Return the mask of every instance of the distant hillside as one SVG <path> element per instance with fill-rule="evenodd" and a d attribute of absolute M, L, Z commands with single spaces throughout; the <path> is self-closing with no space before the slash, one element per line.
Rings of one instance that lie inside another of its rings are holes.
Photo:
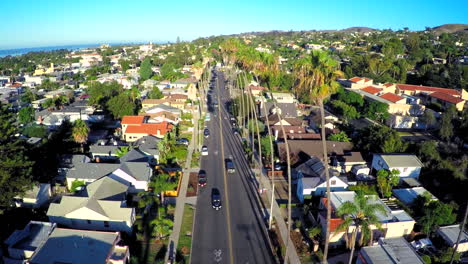
<path fill-rule="evenodd" d="M 339 30 L 341 32 L 361 32 L 363 33 L 375 31 L 377 30 L 372 28 L 366 27 L 352 27 L 348 28 L 345 29 Z"/>
<path fill-rule="evenodd" d="M 432 28 L 432 30 L 438 33 L 442 33 L 447 32 L 445 33 L 463 32 L 468 32 L 468 24 L 445 24 L 440 26 Z"/>

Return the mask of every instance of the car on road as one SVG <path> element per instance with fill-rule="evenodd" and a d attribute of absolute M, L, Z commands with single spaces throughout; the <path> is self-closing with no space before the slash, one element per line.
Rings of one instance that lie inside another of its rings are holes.
<path fill-rule="evenodd" d="M 235 169 L 233 161 L 231 159 L 227 159 L 225 160 L 226 164 L 226 169 L 228 173 L 235 173 Z"/>
<path fill-rule="evenodd" d="M 188 146 L 189 144 L 189 140 L 186 138 L 181 138 L 177 140 L 176 143 L 176 144 L 180 145 L 184 145 Z"/>
<path fill-rule="evenodd" d="M 218 189 L 217 188 L 213 188 L 212 190 L 211 197 L 212 203 L 212 207 L 216 210 L 222 209 L 220 208 L 222 207 L 221 200 L 221 195 Z"/>
<path fill-rule="evenodd" d="M 205 128 L 204 131 L 204 137 L 207 138 L 209 137 L 210 133 L 209 129 Z"/>
<path fill-rule="evenodd" d="M 231 121 L 231 125 L 234 127 L 237 127 L 237 125 L 236 121 Z"/>
<path fill-rule="evenodd" d="M 238 129 L 234 127 L 233 126 L 232 131 L 234 135 L 238 135 L 239 133 L 238 134 Z"/>
<path fill-rule="evenodd" d="M 236 121 L 236 118 L 233 116 L 231 116 L 230 119 L 230 121 Z"/>
<path fill-rule="evenodd" d="M 210 113 L 207 113 L 205 117 L 205 121 L 210 121 L 211 119 Z"/>
<path fill-rule="evenodd" d="M 198 174 L 198 185 L 202 187 L 204 187 L 207 183 L 207 178 L 206 171 L 204 170 L 200 170 Z"/>
<path fill-rule="evenodd" d="M 204 156 L 208 156 L 208 150 L 207 146 L 202 146 L 201 151 L 201 155 Z"/>

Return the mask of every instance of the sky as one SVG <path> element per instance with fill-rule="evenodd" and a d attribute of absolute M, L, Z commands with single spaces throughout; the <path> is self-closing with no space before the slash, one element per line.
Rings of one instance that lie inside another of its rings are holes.
<path fill-rule="evenodd" d="M 153 42 L 175 42 L 178 36 L 185 42 L 201 37 L 257 31 L 282 30 L 342 29 L 354 26 L 363 26 L 380 29 L 391 29 L 396 30 L 407 27 L 411 30 L 423 30 L 427 26 L 432 27 L 451 23 L 468 24 L 468 0 L 393 0 L 387 1 L 345 0 L 186 0 L 61 0 L 0 0 L 2 12 L 0 19 L 0 49 L 83 44 Z"/>

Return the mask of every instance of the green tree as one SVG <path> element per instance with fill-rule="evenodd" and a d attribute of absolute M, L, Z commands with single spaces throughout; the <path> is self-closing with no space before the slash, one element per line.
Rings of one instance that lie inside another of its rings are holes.
<path fill-rule="evenodd" d="M 441 159 L 439 151 L 437 149 L 437 141 L 431 140 L 429 141 L 425 141 L 420 143 L 417 150 L 417 154 L 420 159 L 427 164 L 428 164 L 433 161 L 437 161 Z"/>
<path fill-rule="evenodd" d="M 391 196 L 392 192 L 391 192 L 393 187 L 397 185 L 399 182 L 399 176 L 400 172 L 398 170 L 394 169 L 390 171 L 388 170 L 382 169 L 377 172 L 377 185 L 379 189 L 379 191 L 382 196 L 382 197 L 387 198 Z"/>
<path fill-rule="evenodd" d="M 311 55 L 299 60 L 294 66 L 293 70 L 296 81 L 296 87 L 295 89 L 297 94 L 308 94 L 310 101 L 314 101 L 319 104 L 321 116 L 321 133 L 323 153 L 325 153 L 324 158 L 326 182 L 326 192 L 328 197 L 330 197 L 330 192 L 328 163 L 326 142 L 325 125 L 325 118 L 323 100 L 327 98 L 337 90 L 340 85 L 336 81 L 337 78 L 343 76 L 343 74 L 339 69 L 339 63 L 335 60 L 327 53 L 314 50 Z M 331 204 L 327 202 L 327 219 L 326 238 L 324 250 L 324 262 L 326 262 L 328 253 L 330 230 L 331 208 Z"/>
<path fill-rule="evenodd" d="M 121 67 L 123 72 L 126 72 L 129 68 L 130 70 L 130 62 L 127 60 L 121 59 L 118 61 Z"/>
<path fill-rule="evenodd" d="M 75 193 L 78 189 L 78 188 L 86 186 L 86 182 L 82 180 L 74 180 L 72 183 L 70 190 L 70 192 Z"/>
<path fill-rule="evenodd" d="M 259 130 L 261 134 L 265 129 L 265 127 L 264 123 L 258 120 L 252 121 L 254 120 L 249 120 L 248 124 L 247 125 L 249 132 L 251 132 L 252 133 L 256 131 L 256 127 L 258 123 Z"/>
<path fill-rule="evenodd" d="M 345 102 L 347 104 L 352 105 L 356 107 L 362 107 L 364 104 L 364 100 L 362 96 L 356 93 L 351 91 L 347 91 L 342 88 L 341 88 L 338 93 L 338 100 Z"/>
<path fill-rule="evenodd" d="M 350 142 L 350 138 L 348 137 L 344 131 L 340 131 L 339 133 L 332 134 L 328 136 L 327 140 L 333 141 L 346 142 Z"/>
<path fill-rule="evenodd" d="M 453 117 L 451 116 L 450 112 L 445 112 L 442 116 L 439 131 L 439 135 L 443 140 L 448 141 L 453 137 L 454 133 L 454 129 L 452 121 Z"/>
<path fill-rule="evenodd" d="M 171 234 L 172 229 L 173 225 L 173 221 L 169 219 L 165 218 L 156 218 L 150 222 L 150 225 L 153 226 L 153 235 L 157 237 L 158 240 L 162 239 Z"/>
<path fill-rule="evenodd" d="M 21 97 L 21 101 L 22 101 L 26 103 L 31 103 L 33 101 L 37 100 L 37 95 L 30 90 L 32 89 L 27 88 L 25 92 Z"/>
<path fill-rule="evenodd" d="M 41 107 L 42 105 L 42 107 L 50 110 L 51 109 L 55 106 L 55 101 L 51 98 L 48 99 L 42 103 Z"/>
<path fill-rule="evenodd" d="M 120 147 L 119 147 L 116 153 L 116 155 L 120 158 L 124 156 L 129 152 L 130 148 L 129 146 L 122 146 Z"/>
<path fill-rule="evenodd" d="M 374 101 L 370 102 L 370 104 L 369 102 L 365 108 L 364 115 L 369 118 L 383 123 L 387 120 L 389 116 L 388 109 L 388 105 L 380 102 Z"/>
<path fill-rule="evenodd" d="M 47 131 L 48 131 L 46 126 L 33 124 L 25 127 L 22 132 L 25 136 L 30 137 L 34 137 L 43 138 L 47 135 Z"/>
<path fill-rule="evenodd" d="M 150 79 L 152 75 L 152 71 L 151 66 L 152 68 L 151 62 L 149 57 L 146 57 L 141 64 L 139 72 L 141 80 L 144 81 Z"/>
<path fill-rule="evenodd" d="M 332 106 L 335 110 L 340 115 L 344 118 L 346 122 L 356 119 L 360 117 L 360 115 L 357 111 L 355 107 L 351 105 L 349 105 L 339 100 L 335 100 L 333 101 L 332 102 Z"/>
<path fill-rule="evenodd" d="M 151 91 L 148 94 L 148 99 L 162 99 L 164 96 L 160 89 L 159 88 L 155 86 L 156 87 L 153 87 Z"/>
<path fill-rule="evenodd" d="M 101 107 L 102 109 L 106 109 L 107 103 L 111 98 L 115 97 L 123 92 L 123 86 L 115 81 L 110 82 L 106 82 L 102 83 L 98 82 L 92 82 L 87 90 L 87 94 L 89 95 L 89 104 Z"/>
<path fill-rule="evenodd" d="M 454 208 L 450 205 L 444 203 L 440 201 L 436 200 L 437 201 L 431 201 L 427 203 L 424 207 L 423 212 L 423 216 L 419 219 L 418 224 L 422 227 L 422 231 L 429 235 L 440 226 L 453 224 L 456 220 L 456 214 L 453 212 Z"/>
<path fill-rule="evenodd" d="M 23 124 L 27 124 L 33 121 L 34 121 L 34 113 L 35 113 L 34 109 L 30 106 L 22 108 L 21 108 L 19 112 L 18 113 L 18 118 L 19 122 Z"/>
<path fill-rule="evenodd" d="M 107 108 L 112 115 L 115 119 L 121 119 L 123 116 L 128 115 L 133 115 L 135 112 L 137 106 L 136 105 L 133 101 L 130 95 L 126 93 L 122 93 L 112 98 L 106 104 Z"/>
<path fill-rule="evenodd" d="M 261 149 L 262 151 L 263 157 L 267 160 L 271 158 L 272 152 L 271 147 L 270 140 L 274 140 L 274 137 L 272 136 L 270 136 L 266 135 L 268 136 L 263 136 L 260 141 L 261 145 Z"/>
<path fill-rule="evenodd" d="M 422 119 L 425 124 L 425 130 L 432 126 L 436 123 L 436 119 L 434 115 L 431 111 L 427 110 L 423 113 Z"/>
<path fill-rule="evenodd" d="M 359 148 L 365 151 L 376 153 L 400 153 L 405 151 L 408 145 L 402 141 L 397 131 L 394 130 L 385 126 L 374 125 L 360 130 L 357 136 L 354 141 Z"/>
<path fill-rule="evenodd" d="M 72 136 L 75 142 L 81 145 L 81 150 L 83 154 L 84 152 L 84 145 L 87 141 L 90 130 L 87 124 L 83 120 L 79 119 L 74 122 L 72 129 Z"/>
<path fill-rule="evenodd" d="M 369 245 L 373 240 L 373 235 L 372 226 L 376 226 L 378 230 L 383 230 L 382 225 L 377 216 L 377 212 L 387 216 L 385 208 L 382 204 L 375 202 L 378 199 L 374 196 L 366 196 L 361 193 L 357 193 L 354 198 L 354 202 L 346 201 L 337 209 L 337 214 L 343 218 L 343 222 L 338 227 L 336 232 L 346 231 L 345 239 L 348 243 L 348 247 L 352 250 L 349 259 L 349 264 L 351 264 L 354 254 L 355 245 L 358 234 L 359 234 L 359 244 L 363 245 L 365 241 L 369 241 Z M 349 230 L 352 225 L 354 229 L 349 237 Z"/>

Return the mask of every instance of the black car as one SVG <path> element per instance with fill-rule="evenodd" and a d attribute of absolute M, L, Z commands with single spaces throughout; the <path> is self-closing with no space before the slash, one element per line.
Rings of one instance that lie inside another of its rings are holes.
<path fill-rule="evenodd" d="M 208 138 L 210 134 L 209 129 L 205 128 L 207 129 L 204 129 L 204 137 L 207 138 Z"/>
<path fill-rule="evenodd" d="M 238 134 L 238 129 L 233 127 L 232 130 L 233 134 L 236 135 Z"/>
<path fill-rule="evenodd" d="M 207 184 L 207 178 L 205 170 L 200 170 L 198 174 L 198 182 L 199 186 L 203 187 L 204 186 Z"/>
<path fill-rule="evenodd" d="M 212 203 L 212 207 L 216 210 L 222 209 L 220 208 L 222 207 L 221 200 L 221 196 L 219 190 L 217 188 L 213 188 L 212 191 L 211 195 Z"/>
<path fill-rule="evenodd" d="M 188 146 L 189 144 L 189 140 L 185 138 L 181 138 L 179 139 L 175 142 L 179 145 L 184 145 Z"/>
<path fill-rule="evenodd" d="M 236 121 L 231 121 L 231 125 L 234 127 L 237 127 L 237 125 Z"/>

